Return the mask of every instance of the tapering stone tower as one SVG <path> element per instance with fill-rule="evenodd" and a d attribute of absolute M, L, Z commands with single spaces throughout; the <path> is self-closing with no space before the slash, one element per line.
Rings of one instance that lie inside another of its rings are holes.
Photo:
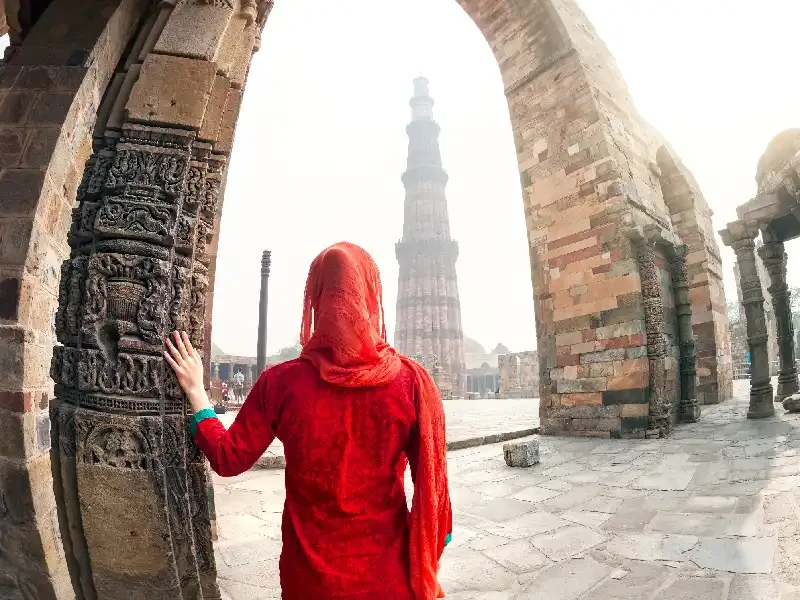
<path fill-rule="evenodd" d="M 399 275 L 395 345 L 399 351 L 410 356 L 421 355 L 425 362 L 437 360 L 444 380 L 450 379 L 453 395 L 464 396 L 466 383 L 460 305 L 455 265 L 458 255 L 458 243 L 451 238 L 445 189 L 448 177 L 443 168 L 438 141 L 440 129 L 433 119 L 433 101 L 429 92 L 427 78 L 416 78 L 414 82 L 414 95 L 410 101 L 412 119 L 407 128 L 409 139 L 407 167 L 402 179 L 406 191 L 402 240 L 396 244 L 396 254 L 399 264 Z"/>

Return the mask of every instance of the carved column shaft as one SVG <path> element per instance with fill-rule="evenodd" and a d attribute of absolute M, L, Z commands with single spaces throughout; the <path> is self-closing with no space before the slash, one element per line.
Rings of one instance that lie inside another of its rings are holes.
<path fill-rule="evenodd" d="M 674 249 L 670 262 L 673 291 L 675 302 L 677 319 L 680 355 L 679 361 L 681 389 L 680 412 L 679 419 L 683 422 L 696 422 L 700 414 L 699 402 L 696 397 L 696 349 L 691 320 L 692 316 L 691 303 L 688 292 L 688 281 L 686 259 L 687 247 L 683 245 Z"/>
<path fill-rule="evenodd" d="M 55 348 L 51 371 L 56 397 L 51 406 L 54 439 L 53 464 L 62 535 L 78 600 L 124 599 L 129 600 L 214 600 L 220 598 L 212 545 L 213 498 L 204 458 L 190 438 L 186 420 L 189 407 L 171 369 L 162 358 L 165 337 L 175 329 L 187 331 L 193 343 L 208 359 L 207 312 L 226 161 L 229 154 L 246 72 L 266 5 L 248 0 L 215 0 L 206 2 L 157 2 L 152 5 L 101 104 L 94 136 L 94 152 L 86 166 L 69 237 L 71 256 L 63 265 L 56 328 L 61 346 Z"/>
<path fill-rule="evenodd" d="M 748 412 L 748 418 L 762 418 L 774 414 L 773 399 L 773 391 L 770 380 L 767 344 L 768 338 L 764 308 L 764 298 L 756 264 L 754 240 L 750 236 L 730 242 L 736 254 L 740 277 L 740 285 L 742 292 L 742 300 L 745 310 L 748 345 L 750 350 L 751 378 L 750 408 Z"/>
<path fill-rule="evenodd" d="M 798 391 L 798 375 L 795 362 L 794 333 L 790 303 L 790 292 L 786 281 L 787 267 L 787 255 L 782 242 L 774 241 L 766 241 L 758 251 L 770 278 L 770 285 L 768 289 L 771 297 L 776 322 L 780 369 L 777 392 L 775 401 L 779 402 Z"/>
<path fill-rule="evenodd" d="M 650 407 L 648 436 L 664 436 L 670 432 L 672 424 L 672 407 L 666 396 L 665 364 L 666 348 L 664 329 L 664 309 L 659 276 L 655 261 L 654 247 L 650 244 L 643 241 L 635 245 L 644 307 L 649 368 Z"/>

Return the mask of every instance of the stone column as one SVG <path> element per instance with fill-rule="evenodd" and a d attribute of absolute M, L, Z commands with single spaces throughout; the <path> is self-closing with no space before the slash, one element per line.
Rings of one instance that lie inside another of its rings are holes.
<path fill-rule="evenodd" d="M 724 243 L 735 250 L 739 271 L 742 300 L 745 310 L 747 336 L 751 362 L 751 380 L 750 403 L 748 418 L 764 418 L 774 414 L 773 399 L 773 390 L 770 380 L 767 344 L 768 338 L 764 308 L 764 298 L 756 263 L 754 239 L 758 232 L 755 228 L 748 227 L 742 222 L 729 223 L 725 230 L 719 231 Z"/>
<path fill-rule="evenodd" d="M 762 235 L 765 241 L 759 250 L 760 256 L 770 278 L 769 291 L 775 316 L 780 369 L 776 396 L 774 401 L 779 402 L 799 391 L 798 376 L 795 361 L 794 334 L 790 304 L 790 293 L 786 282 L 787 266 L 787 255 L 782 242 L 776 240 L 767 229 Z"/>
<path fill-rule="evenodd" d="M 688 289 L 686 255 L 689 249 L 685 244 L 673 248 L 670 263 L 677 319 L 680 354 L 680 369 L 681 395 L 679 420 L 684 423 L 696 422 L 700 415 L 700 407 L 696 395 L 696 349 L 692 326 L 692 309 Z"/>
<path fill-rule="evenodd" d="M 207 309 L 213 270 L 213 250 L 221 215 L 224 173 L 230 151 L 247 68 L 269 6 L 265 2 L 229 0 L 222 2 L 152 2 L 99 108 L 92 154 L 84 169 L 69 235 L 70 257 L 62 266 L 56 330 L 61 345 L 54 349 L 51 372 L 55 385 L 55 399 L 51 404 L 54 485 L 65 552 L 78 600 L 122 599 L 131 600 L 212 600 L 220 598 L 212 542 L 213 500 L 205 460 L 190 438 L 187 422 L 189 407 L 174 374 L 162 358 L 165 337 L 175 330 L 185 330 L 208 362 Z"/>
<path fill-rule="evenodd" d="M 652 244 L 645 239 L 634 242 L 640 279 L 647 340 L 647 351 L 649 371 L 649 391 L 650 395 L 647 437 L 663 437 L 670 432 L 672 425 L 672 404 L 667 400 L 665 390 L 665 365 L 666 345 L 664 337 L 664 309 L 658 272 L 655 262 L 655 252 Z"/>
<path fill-rule="evenodd" d="M 267 329 L 268 295 L 268 289 L 271 261 L 271 251 L 265 250 L 262 255 L 261 264 L 261 283 L 259 309 L 258 340 L 257 344 L 257 370 L 260 375 L 266 367 L 267 353 Z"/>

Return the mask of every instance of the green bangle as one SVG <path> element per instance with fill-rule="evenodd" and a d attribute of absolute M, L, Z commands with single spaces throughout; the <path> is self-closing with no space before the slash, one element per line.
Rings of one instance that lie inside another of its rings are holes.
<path fill-rule="evenodd" d="M 445 539 L 445 548 L 452 540 L 452 532 L 448 533 Z"/>
<path fill-rule="evenodd" d="M 213 409 L 209 408 L 204 408 L 194 414 L 190 421 L 190 431 L 193 438 L 195 436 L 200 422 L 206 419 L 213 418 L 217 419 L 217 416 Z"/>

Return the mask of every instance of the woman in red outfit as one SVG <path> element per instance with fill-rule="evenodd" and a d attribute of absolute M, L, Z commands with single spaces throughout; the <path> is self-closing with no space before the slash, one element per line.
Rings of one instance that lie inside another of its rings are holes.
<path fill-rule="evenodd" d="M 378 267 L 366 251 L 347 242 L 327 248 L 312 262 L 306 286 L 301 335 L 301 357 L 263 371 L 227 432 L 211 408 L 203 384 L 202 359 L 183 332 L 174 334 L 174 343 L 168 339 L 165 358 L 175 371 L 194 411 L 190 426 L 195 440 L 219 475 L 232 477 L 249 469 L 277 436 L 283 443 L 286 457 L 286 496 L 282 524 L 283 549 L 279 565 L 283 600 L 432 600 L 445 597 L 437 581 L 438 562 L 451 534 L 452 518 L 447 481 L 444 411 L 440 396 L 428 373 L 416 362 L 398 354 L 387 344 Z M 402 478 L 409 462 L 414 486 L 412 509 L 408 512 Z"/>

